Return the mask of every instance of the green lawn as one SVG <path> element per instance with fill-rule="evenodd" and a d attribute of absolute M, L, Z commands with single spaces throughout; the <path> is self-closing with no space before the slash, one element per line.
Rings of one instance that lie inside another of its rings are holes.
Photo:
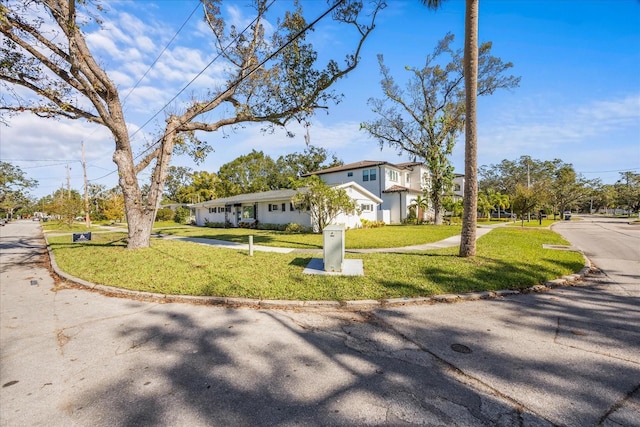
<path fill-rule="evenodd" d="M 91 242 L 79 244 L 70 243 L 69 236 L 49 237 L 49 243 L 60 268 L 70 274 L 95 283 L 143 291 L 173 294 L 219 296 L 295 300 L 340 300 L 427 296 L 436 294 L 527 287 L 578 271 L 584 265 L 582 256 L 573 252 L 542 249 L 543 244 L 568 244 L 560 236 L 549 230 L 529 228 L 497 228 L 479 240 L 476 258 L 457 257 L 457 248 L 404 253 L 347 254 L 347 258 L 363 259 L 365 277 L 353 277 L 305 275 L 301 272 L 311 259 L 310 255 L 301 253 L 281 254 L 257 252 L 251 258 L 247 252 L 171 240 L 154 239 L 151 248 L 129 252 L 125 246 L 125 235 L 121 233 L 97 234 Z"/>

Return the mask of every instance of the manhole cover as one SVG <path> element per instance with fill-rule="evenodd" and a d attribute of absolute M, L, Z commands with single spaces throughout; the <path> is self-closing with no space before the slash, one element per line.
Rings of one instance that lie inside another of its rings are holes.
<path fill-rule="evenodd" d="M 455 343 L 451 345 L 451 349 L 456 352 L 466 354 L 468 354 L 472 352 L 471 348 L 468 347 L 468 346 L 461 344 Z"/>

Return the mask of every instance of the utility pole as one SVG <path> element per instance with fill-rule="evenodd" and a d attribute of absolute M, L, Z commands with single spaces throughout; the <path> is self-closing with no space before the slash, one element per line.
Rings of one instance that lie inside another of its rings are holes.
<path fill-rule="evenodd" d="M 531 186 L 530 177 L 530 167 L 529 158 L 527 158 L 527 188 L 529 191 Z M 527 213 L 527 219 L 529 223 L 531 219 L 530 217 L 530 213 L 531 212 Z"/>
<path fill-rule="evenodd" d="M 85 156 L 84 142 L 82 140 L 81 144 L 82 152 L 82 163 L 84 179 L 84 199 L 85 219 L 85 223 L 88 228 L 91 227 L 89 203 L 88 186 L 86 167 Z"/>
<path fill-rule="evenodd" d="M 70 186 L 70 173 L 71 167 L 70 169 L 69 165 L 66 165 L 66 175 L 67 189 L 67 193 L 68 199 L 71 199 Z"/>

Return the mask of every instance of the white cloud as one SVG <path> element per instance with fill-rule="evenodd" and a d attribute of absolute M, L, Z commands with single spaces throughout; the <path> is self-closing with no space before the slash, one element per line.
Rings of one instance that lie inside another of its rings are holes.
<path fill-rule="evenodd" d="M 90 180 L 115 169 L 112 159 L 114 145 L 112 136 L 105 128 L 82 121 L 56 120 L 46 120 L 30 114 L 13 117 L 9 126 L 0 128 L 0 157 L 23 169 L 29 177 L 38 180 L 39 188 L 31 192 L 39 197 L 52 193 L 66 180 L 65 165 L 72 167 L 71 186 L 75 189 L 82 189 L 81 144 L 84 141 L 86 158 Z M 109 185 L 115 185 L 112 180 Z"/>
<path fill-rule="evenodd" d="M 633 95 L 622 99 L 604 100 L 595 100 L 584 106 L 567 105 L 551 108 L 545 105 L 539 105 L 534 109 L 513 109 L 503 115 L 496 117 L 484 128 L 480 129 L 479 141 L 490 150 L 501 152 L 505 150 L 529 152 L 556 146 L 565 146 L 597 140 L 607 140 L 612 132 L 618 132 L 636 128 L 636 136 L 640 125 L 640 95 Z"/>

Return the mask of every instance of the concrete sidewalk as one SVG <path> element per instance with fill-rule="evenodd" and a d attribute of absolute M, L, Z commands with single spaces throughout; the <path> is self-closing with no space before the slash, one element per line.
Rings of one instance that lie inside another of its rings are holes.
<path fill-rule="evenodd" d="M 385 253 L 429 250 L 459 246 L 461 237 L 462 236 L 458 235 L 436 242 L 402 247 L 392 248 L 354 249 L 346 249 L 345 252 L 350 253 Z M 186 237 L 163 234 L 154 234 L 155 237 L 159 238 L 185 241 L 223 248 L 241 250 L 249 250 L 249 244 L 232 242 L 214 239 Z M 253 249 L 257 251 L 280 253 L 322 253 L 323 249 L 310 249 L 288 248 L 277 247 L 258 245 L 253 244 Z M 477 228 L 476 233 L 476 239 L 485 235 L 495 228 L 506 225 L 507 224 L 498 224 L 500 225 L 482 226 Z"/>

